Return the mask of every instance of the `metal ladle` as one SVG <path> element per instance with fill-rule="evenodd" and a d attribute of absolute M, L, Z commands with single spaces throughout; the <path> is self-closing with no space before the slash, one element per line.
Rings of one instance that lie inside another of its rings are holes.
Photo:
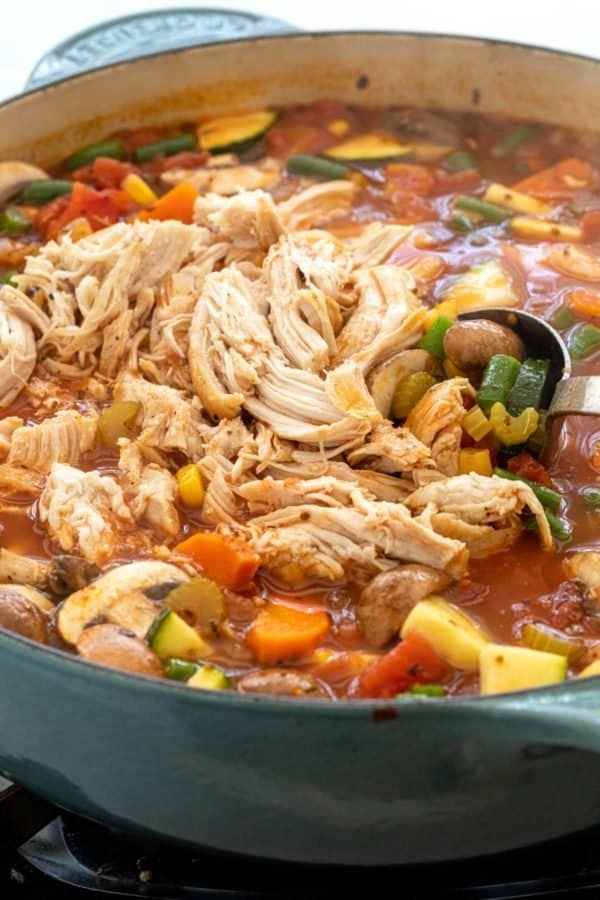
<path fill-rule="evenodd" d="M 549 368 L 541 403 L 542 407 L 548 410 L 548 416 L 573 414 L 600 415 L 600 375 L 571 376 L 571 361 L 566 345 L 555 329 L 548 323 L 537 316 L 519 309 L 501 307 L 472 310 L 459 314 L 458 319 L 463 320 L 487 319 L 509 328 L 522 338 L 528 356 L 549 360 Z"/>

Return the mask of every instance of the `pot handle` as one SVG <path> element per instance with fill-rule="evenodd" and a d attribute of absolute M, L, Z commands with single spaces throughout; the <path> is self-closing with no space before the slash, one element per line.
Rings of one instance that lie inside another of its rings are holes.
<path fill-rule="evenodd" d="M 77 33 L 54 47 L 37 62 L 27 81 L 27 89 L 35 89 L 87 71 L 115 63 L 158 53 L 199 45 L 271 35 L 287 34 L 296 31 L 295 27 L 275 18 L 250 13 L 214 8 L 176 8 L 152 11 L 112 19 Z"/>

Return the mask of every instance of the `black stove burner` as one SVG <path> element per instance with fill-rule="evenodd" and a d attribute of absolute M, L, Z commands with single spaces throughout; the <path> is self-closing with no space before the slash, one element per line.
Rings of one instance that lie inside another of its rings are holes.
<path fill-rule="evenodd" d="M 65 900 L 72 898 L 144 897 L 165 900 L 326 900 L 382 897 L 391 889 L 405 900 L 510 900 L 514 898 L 600 898 L 600 825 L 584 833 L 511 854 L 438 865 L 371 869 L 306 866 L 235 857 L 208 851 L 194 855 L 181 850 L 142 842 L 58 810 L 18 788 L 10 788 L 0 795 L 0 899 L 7 900 Z"/>

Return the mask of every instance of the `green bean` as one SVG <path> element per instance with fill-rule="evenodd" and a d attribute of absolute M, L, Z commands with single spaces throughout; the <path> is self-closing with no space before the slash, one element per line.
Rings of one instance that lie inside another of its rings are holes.
<path fill-rule="evenodd" d="M 31 228 L 32 224 L 31 220 L 16 208 L 10 206 L 5 208 L 0 217 L 0 232 L 10 235 L 19 234 L 26 232 Z"/>
<path fill-rule="evenodd" d="M 139 147 L 135 151 L 135 157 L 138 163 L 142 163 L 147 162 L 160 155 L 165 156 L 170 156 L 183 151 L 190 151 L 196 149 L 196 142 L 195 137 L 191 134 L 187 133 L 173 137 L 164 139 Z"/>
<path fill-rule="evenodd" d="M 560 506 L 561 498 L 559 493 L 545 486 L 530 480 L 524 477 L 501 468 L 497 467 L 493 469 L 493 473 L 499 477 L 514 481 L 521 481 L 530 487 L 535 495 L 544 507 L 555 510 Z"/>
<path fill-rule="evenodd" d="M 65 163 L 66 167 L 71 171 L 93 162 L 97 157 L 106 157 L 118 159 L 122 159 L 125 155 L 125 148 L 122 139 L 115 139 L 106 142 L 90 145 L 79 150 L 66 159 Z"/>
<path fill-rule="evenodd" d="M 572 359 L 577 360 L 583 359 L 592 353 L 600 347 L 600 328 L 590 324 L 586 324 L 577 328 L 570 338 L 568 345 L 569 352 Z"/>
<path fill-rule="evenodd" d="M 556 330 L 560 331 L 565 330 L 573 325 L 575 321 L 575 318 L 572 311 L 568 305 L 563 305 L 551 316 L 550 323 Z"/>
<path fill-rule="evenodd" d="M 513 212 L 502 207 L 487 202 L 478 198 L 467 195 L 460 195 L 456 198 L 455 207 L 466 212 L 477 214 L 487 221 L 493 223 L 499 223 L 513 215 Z"/>
<path fill-rule="evenodd" d="M 24 190 L 21 195 L 21 201 L 25 203 L 40 204 L 44 204 L 58 197 L 71 193 L 73 186 L 73 182 L 66 180 L 57 180 L 49 179 L 31 182 Z"/>
<path fill-rule="evenodd" d="M 474 223 L 468 216 L 462 215 L 457 215 L 448 220 L 446 224 L 455 231 L 467 233 L 474 229 Z"/>
<path fill-rule="evenodd" d="M 570 539 L 572 535 L 572 528 L 570 524 L 566 519 L 555 516 L 551 511 L 546 508 L 544 511 L 552 534 L 557 540 L 566 541 Z"/>
<path fill-rule="evenodd" d="M 298 174 L 327 179 L 341 179 L 346 177 L 348 173 L 348 167 L 338 163 L 316 156 L 302 154 L 298 154 L 291 157 L 287 162 L 287 167 L 288 171 Z"/>
<path fill-rule="evenodd" d="M 410 694 L 431 697 L 442 697 L 446 696 L 447 692 L 446 688 L 440 684 L 413 684 L 410 688 Z"/>
<path fill-rule="evenodd" d="M 462 171 L 475 168 L 475 164 L 471 155 L 468 151 L 462 150 L 454 152 L 444 160 L 443 167 L 450 171 Z"/>
<path fill-rule="evenodd" d="M 534 125 L 523 124 L 516 127 L 501 139 L 492 149 L 492 155 L 499 157 L 506 157 L 510 155 L 520 146 L 538 133 L 539 129 Z"/>

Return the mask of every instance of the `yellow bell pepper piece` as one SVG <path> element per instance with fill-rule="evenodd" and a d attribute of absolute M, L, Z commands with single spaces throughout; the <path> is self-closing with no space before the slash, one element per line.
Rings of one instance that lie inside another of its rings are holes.
<path fill-rule="evenodd" d="M 447 357 L 443 362 L 443 368 L 445 373 L 448 378 L 462 377 L 466 377 L 465 373 L 461 370 Z"/>
<path fill-rule="evenodd" d="M 526 409 L 517 417 L 511 417 L 503 404 L 498 402 L 492 406 L 489 417 L 494 433 L 501 443 L 506 446 L 511 446 L 523 443 L 536 431 L 539 423 L 539 413 L 531 407 Z"/>
<path fill-rule="evenodd" d="M 483 412 L 480 407 L 476 405 L 464 417 L 461 424 L 464 431 L 475 441 L 479 441 L 492 430 L 492 425 Z"/>
<path fill-rule="evenodd" d="M 491 476 L 493 469 L 489 450 L 485 448 L 478 449 L 476 448 L 466 448 L 459 451 L 459 474 L 466 474 L 473 472 L 483 476 Z"/>
<path fill-rule="evenodd" d="M 142 206 L 149 206 L 158 199 L 156 194 L 150 187 L 141 177 L 134 173 L 129 173 L 123 180 L 120 187 L 138 204 Z"/>
<path fill-rule="evenodd" d="M 393 418 L 398 419 L 402 419 L 406 418 L 417 403 L 424 395 L 430 387 L 436 384 L 436 379 L 430 374 L 426 372 L 416 372 L 408 375 L 401 379 L 396 388 L 393 396 L 391 410 Z"/>
<path fill-rule="evenodd" d="M 205 492 L 200 473 L 198 467 L 194 464 L 188 464 L 179 469 L 176 474 L 180 498 L 185 505 L 191 508 L 199 508 L 203 505 Z"/>
<path fill-rule="evenodd" d="M 489 306 L 513 306 L 518 304 L 519 299 L 513 288 L 509 277 L 497 260 L 490 260 L 484 263 L 474 266 L 455 280 L 444 294 L 442 301 L 429 312 L 425 327 L 429 328 L 438 316 L 442 315 L 448 318 L 456 318 L 460 313 L 471 309 Z"/>
<path fill-rule="evenodd" d="M 342 137 L 349 129 L 349 124 L 347 120 L 341 119 L 337 119 L 330 122 L 327 127 L 328 131 L 332 134 L 337 137 Z"/>

